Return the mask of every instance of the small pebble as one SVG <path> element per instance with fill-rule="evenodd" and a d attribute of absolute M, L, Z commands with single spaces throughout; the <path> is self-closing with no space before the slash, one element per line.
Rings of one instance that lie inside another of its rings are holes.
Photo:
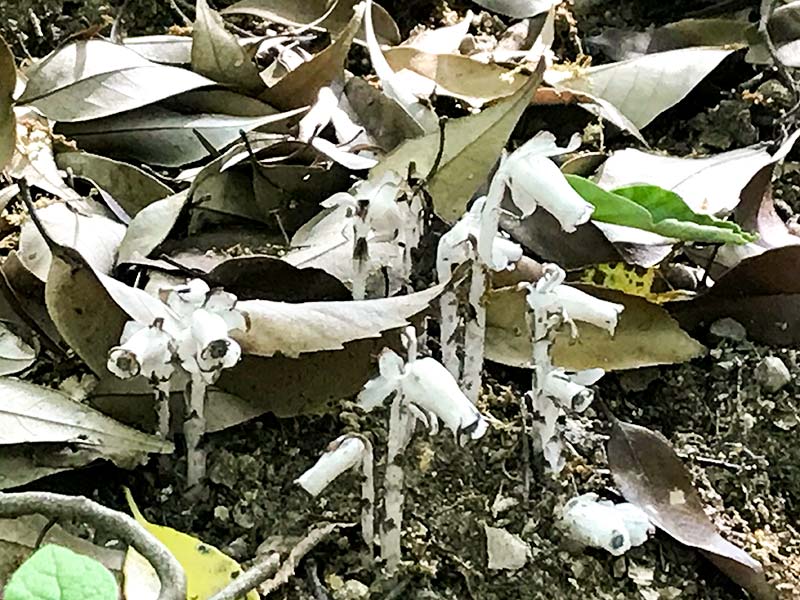
<path fill-rule="evenodd" d="M 736 341 L 744 341 L 747 336 L 746 330 L 743 325 L 731 318 L 725 317 L 713 322 L 710 328 L 710 333 L 717 338 Z"/>
<path fill-rule="evenodd" d="M 791 382 L 791 375 L 785 363 L 778 356 L 768 356 L 763 359 L 755 369 L 755 377 L 765 391 L 772 393 L 778 391 L 786 385 Z"/>

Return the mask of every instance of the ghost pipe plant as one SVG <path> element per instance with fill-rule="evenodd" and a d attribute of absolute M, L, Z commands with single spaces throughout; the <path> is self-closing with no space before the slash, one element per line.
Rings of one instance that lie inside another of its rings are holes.
<path fill-rule="evenodd" d="M 122 380 L 142 375 L 149 380 L 156 393 L 159 433 L 165 438 L 169 431 L 169 393 L 173 384 L 185 383 L 185 411 L 184 432 L 187 450 L 187 483 L 190 487 L 200 482 L 205 474 L 205 453 L 199 447 L 201 438 L 206 429 L 205 406 L 207 386 L 214 383 L 224 369 L 234 366 L 240 360 L 241 350 L 238 344 L 229 334 L 234 329 L 247 330 L 246 316 L 235 308 L 237 300 L 234 295 L 219 289 L 211 290 L 205 282 L 196 278 L 185 285 L 162 290 L 161 297 L 170 320 L 158 319 L 147 325 L 132 321 L 126 323 L 119 345 L 109 350 L 107 368 Z"/>
<path fill-rule="evenodd" d="M 557 428 L 558 417 L 566 411 L 584 411 L 593 400 L 593 392 L 587 386 L 596 382 L 604 373 L 602 369 L 590 369 L 571 374 L 553 365 L 550 355 L 555 334 L 566 324 L 574 338 L 577 334 L 576 321 L 586 322 L 601 328 L 613 335 L 618 317 L 624 307 L 619 304 L 604 301 L 564 284 L 565 272 L 555 264 L 545 264 L 541 278 L 532 284 L 522 284 L 528 291 L 527 297 L 528 311 L 527 316 L 532 335 L 532 389 L 527 395 L 531 402 L 537 426 L 541 448 L 553 472 L 558 473 L 564 466 L 561 435 Z"/>
<path fill-rule="evenodd" d="M 333 481 L 349 469 L 360 469 L 362 476 L 362 536 L 368 548 L 372 549 L 374 542 L 374 511 L 375 499 L 373 447 L 370 441 L 363 436 L 352 434 L 346 434 L 331 442 L 326 451 L 313 466 L 294 481 L 315 498 Z"/>
<path fill-rule="evenodd" d="M 348 230 L 344 231 L 345 238 L 352 238 L 353 249 L 352 256 L 353 265 L 352 290 L 354 299 L 359 300 L 366 298 L 368 279 L 371 273 L 380 268 L 399 268 L 403 281 L 408 285 L 410 276 L 410 250 L 419 244 L 422 214 L 422 204 L 404 178 L 396 172 L 389 171 L 377 182 L 366 180 L 357 184 L 350 193 L 344 192 L 335 194 L 322 202 L 323 207 L 345 206 L 349 219 Z M 382 242 L 395 244 L 396 254 L 378 262 L 371 256 L 370 246 Z"/>
<path fill-rule="evenodd" d="M 438 431 L 439 419 L 451 430 L 459 444 L 464 445 L 468 440 L 482 438 L 488 427 L 487 422 L 464 394 L 451 374 L 442 364 L 432 358 L 417 358 L 417 343 L 415 329 L 408 326 L 402 337 L 408 355 L 405 361 L 391 349 L 384 349 L 379 358 L 379 376 L 367 382 L 359 396 L 359 403 L 365 410 L 370 411 L 382 404 L 385 399 L 393 395 L 391 402 L 386 467 L 384 478 L 383 497 L 384 516 L 380 534 L 381 542 L 381 555 L 389 572 L 395 571 L 401 557 L 402 512 L 404 499 L 403 485 L 404 475 L 401 458 L 413 434 L 417 421 L 422 421 L 434 435 Z"/>
<path fill-rule="evenodd" d="M 485 307 L 483 299 L 488 283 L 488 270 L 500 271 L 507 269 L 521 257 L 522 253 L 520 246 L 498 235 L 500 207 L 507 188 L 510 192 L 511 200 L 525 218 L 541 206 L 556 218 L 565 232 L 574 232 L 577 226 L 589 220 L 594 208 L 574 191 L 550 157 L 573 151 L 579 146 L 579 138 L 574 136 L 565 148 L 558 147 L 552 134 L 542 131 L 507 157 L 501 157 L 500 164 L 490 183 L 487 195 L 477 199 L 470 210 L 440 241 L 437 254 L 437 271 L 440 282 L 446 280 L 453 266 L 467 262 L 472 263 L 467 316 L 460 317 L 457 289 L 444 293 L 441 299 L 441 344 L 444 364 L 454 376 L 460 378 L 471 400 L 476 401 L 480 391 L 484 351 L 485 327 Z M 459 338 L 463 338 L 463 368 L 458 357 Z"/>
<path fill-rule="evenodd" d="M 488 283 L 488 271 L 500 271 L 513 268 L 524 252 L 519 245 L 489 230 L 485 232 L 481 226 L 486 216 L 486 196 L 475 201 L 469 211 L 446 233 L 440 239 L 437 252 L 437 274 L 440 282 L 448 280 L 454 267 L 467 263 L 471 265 L 468 296 L 468 310 L 460 310 L 458 286 L 446 290 L 440 298 L 440 322 L 442 357 L 444 365 L 453 376 L 460 381 L 468 398 L 475 404 L 480 393 L 486 322 L 486 310 L 484 299 Z M 458 340 L 463 337 L 463 365 L 458 355 Z M 490 235 L 493 239 L 491 245 L 481 243 L 481 235 Z M 489 254 L 480 254 L 481 249 Z"/>

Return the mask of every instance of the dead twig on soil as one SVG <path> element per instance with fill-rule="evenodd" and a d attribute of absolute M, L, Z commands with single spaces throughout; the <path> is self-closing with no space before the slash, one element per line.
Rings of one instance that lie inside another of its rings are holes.
<path fill-rule="evenodd" d="M 262 597 L 269 595 L 287 582 L 295 573 L 297 566 L 301 560 L 330 534 L 340 528 L 353 527 L 353 523 L 331 523 L 314 527 L 292 550 L 278 569 L 278 559 L 276 554 L 271 554 L 238 577 L 222 590 L 208 600 L 235 600 L 244 596 L 249 592 L 264 583 L 260 590 Z"/>
<path fill-rule="evenodd" d="M 32 514 L 40 514 L 52 519 L 76 519 L 87 523 L 96 528 L 109 532 L 144 556 L 155 570 L 161 585 L 158 600 L 186 600 L 186 577 L 183 569 L 176 559 L 165 546 L 131 517 L 123 513 L 103 506 L 81 496 L 70 496 L 47 492 L 34 492 L 4 493 L 0 492 L 0 518 L 7 518 L 11 519 Z"/>

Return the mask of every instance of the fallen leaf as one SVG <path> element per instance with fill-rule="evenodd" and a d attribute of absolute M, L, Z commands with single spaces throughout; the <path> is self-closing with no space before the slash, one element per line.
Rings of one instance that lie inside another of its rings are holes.
<path fill-rule="evenodd" d="M 259 96 L 260 99 L 279 108 L 290 109 L 305 107 L 313 105 L 321 88 L 342 76 L 346 59 L 352 42 L 361 24 L 364 10 L 358 9 L 351 16 L 348 24 L 330 45 L 310 59 L 288 73 Z"/>
<path fill-rule="evenodd" d="M 800 42 L 798 42 L 798 21 L 800 17 L 800 3 L 796 0 L 782 3 L 776 6 L 772 12 L 768 24 L 768 28 L 772 42 L 775 47 L 777 57 L 786 67 L 800 67 Z M 752 43 L 746 59 L 750 62 L 758 64 L 772 64 L 772 58 L 765 42 Z"/>
<path fill-rule="evenodd" d="M 610 189 L 638 183 L 645 183 L 659 186 L 676 193 L 697 213 L 716 215 L 726 214 L 733 210 L 739 202 L 741 192 L 755 174 L 766 165 L 774 163 L 775 159 L 768 151 L 768 145 L 761 144 L 701 158 L 684 158 L 644 152 L 632 148 L 613 152 L 603 165 L 598 174 L 597 183 L 604 188 Z"/>
<path fill-rule="evenodd" d="M 462 216 L 470 199 L 483 183 L 498 159 L 510 135 L 529 102 L 532 94 L 539 84 L 543 66 L 541 62 L 536 72 L 530 76 L 527 83 L 514 94 L 501 100 L 477 114 L 447 122 L 444 131 L 444 144 L 442 156 L 438 168 L 428 182 L 427 189 L 433 200 L 434 211 L 443 219 L 452 223 Z M 378 181 L 385 174 L 391 171 L 403 174 L 408 172 L 410 163 L 414 163 L 417 176 L 426 176 L 433 166 L 440 147 L 440 131 L 423 137 L 408 140 L 399 146 L 370 171 L 369 177 L 370 181 Z"/>
<path fill-rule="evenodd" d="M 256 98 L 225 89 L 201 89 L 191 91 L 168 98 L 161 102 L 160 106 L 175 112 L 197 114 L 221 114 L 242 117 L 260 117 L 277 114 L 281 111 Z M 287 133 L 294 120 L 289 116 L 285 122 L 280 122 L 285 128 Z M 280 133 L 284 133 L 277 123 L 271 127 Z"/>
<path fill-rule="evenodd" d="M 186 573 L 187 585 L 187 599 L 196 598 L 209 598 L 227 585 L 233 579 L 242 573 L 242 568 L 237 562 L 214 547 L 194 537 L 169 527 L 151 523 L 144 518 L 137 507 L 129 490 L 125 488 L 126 499 L 134 519 L 169 550 L 181 565 Z M 254 589 L 246 595 L 246 600 L 259 600 L 259 594 Z M 126 565 L 122 568 L 127 572 L 128 562 L 136 551 L 129 547 L 126 557 Z"/>
<path fill-rule="evenodd" d="M 12 519 L 0 519 L 0 577 L 0 581 L 7 581 L 10 575 L 35 548 L 38 538 L 48 525 L 48 518 L 41 515 L 28 515 Z M 97 545 L 67 532 L 57 524 L 48 529 L 44 540 L 49 543 L 54 543 L 95 559 L 117 576 L 121 573 L 124 556 L 123 551 Z"/>
<path fill-rule="evenodd" d="M 79 467 L 101 458 L 110 460 L 122 468 L 132 468 L 146 461 L 148 453 L 170 453 L 174 451 L 173 444 L 124 425 L 101 413 L 54 390 L 14 379 L 1 378 L 0 391 L 4 400 L 0 416 L 0 445 L 4 449 L 0 454 L 0 489 L 16 487 L 52 473 Z M 37 448 L 32 456 L 27 450 Z"/>
<path fill-rule="evenodd" d="M 76 41 L 58 49 L 25 71 L 28 81 L 24 92 L 18 100 L 19 104 L 33 106 L 49 118 L 61 122 L 82 121 L 104 117 L 147 105 L 173 95 L 216 83 L 204 77 L 184 69 L 150 62 L 135 51 L 120 45 L 100 40 Z"/>
<path fill-rule="evenodd" d="M 354 7 L 358 4 L 358 0 L 306 0 L 299 2 L 292 0 L 241 0 L 223 10 L 221 14 L 247 14 L 280 24 L 305 27 L 315 22 L 314 29 L 323 29 L 328 31 L 332 36 L 336 36 L 346 29 L 351 19 Z M 382 43 L 393 45 L 398 44 L 401 40 L 397 25 L 387 11 L 378 5 L 373 3 L 375 31 Z M 358 40 L 364 40 L 363 25 L 358 34 Z"/>
<path fill-rule="evenodd" d="M 409 38 L 402 42 L 401 46 L 411 48 L 433 54 L 453 54 L 458 53 L 460 45 L 468 33 L 474 15 L 470 9 L 459 22 L 453 25 L 424 30 L 417 32 L 412 32 Z"/>
<path fill-rule="evenodd" d="M 286 303 L 263 300 L 251 300 L 238 303 L 237 308 L 248 315 L 250 326 L 246 333 L 236 332 L 235 337 L 245 353 L 268 357 L 278 355 L 296 357 L 304 353 L 343 349 L 345 343 L 362 339 L 379 337 L 384 331 L 400 328 L 408 324 L 410 318 L 426 309 L 443 291 L 445 285 L 441 284 L 423 291 L 395 297 L 355 301 Z"/>
<path fill-rule="evenodd" d="M 196 135 L 195 130 L 216 149 L 221 149 L 240 138 L 240 131 L 248 131 L 269 125 L 298 114 L 300 110 L 257 117 L 239 117 L 227 115 L 207 114 L 186 115 L 170 111 L 160 107 L 150 107 L 87 122 L 58 124 L 58 132 L 75 140 L 82 149 L 122 159 L 131 159 L 154 165 L 177 167 L 209 157 L 209 153 Z"/>
<path fill-rule="evenodd" d="M 584 199 L 595 207 L 592 217 L 593 221 L 639 229 L 677 240 L 693 242 L 742 244 L 754 240 L 756 236 L 742 230 L 738 224 L 694 212 L 678 194 L 655 185 L 642 184 L 619 187 L 609 191 L 583 177 L 567 174 L 566 178 L 570 184 Z"/>
<path fill-rule="evenodd" d="M 740 548 L 724 539 L 705 513 L 703 502 L 692 484 L 690 475 L 667 440 L 661 434 L 642 427 L 614 419 L 607 449 L 608 460 L 615 482 L 625 499 L 646 512 L 653 524 L 681 543 L 699 549 L 722 570 L 759 600 L 777 598 L 777 594 L 766 581 L 761 564 Z"/>
<path fill-rule="evenodd" d="M 164 34 L 164 35 L 137 36 L 124 38 L 123 45 L 127 48 L 131 49 L 152 62 L 173 65 L 188 65 L 191 61 L 192 38 L 188 37 Z"/>
<path fill-rule="evenodd" d="M 712 71 L 732 52 L 733 48 L 688 48 L 652 54 L 629 60 L 590 68 L 578 72 L 549 70 L 543 75 L 546 82 L 559 90 L 582 93 L 609 103 L 618 110 L 638 129 L 645 127 L 657 116 L 683 99 L 703 79 Z"/>
<path fill-rule="evenodd" d="M 62 201 L 37 210 L 37 214 L 49 235 L 55 241 L 80 253 L 83 257 L 96 271 L 108 274 L 112 272 L 115 262 L 117 251 L 126 233 L 126 227 L 120 223 L 92 211 L 70 207 Z M 24 266 L 42 281 L 47 281 L 52 259 L 51 251 L 32 220 L 28 219 L 22 225 L 19 242 L 18 255 Z"/>
<path fill-rule="evenodd" d="M 29 186 L 36 187 L 52 195 L 65 200 L 74 200 L 80 197 L 78 193 L 66 184 L 55 162 L 53 151 L 53 136 L 48 120 L 29 109 L 17 109 L 16 137 L 17 141 L 16 150 L 7 169 L 11 177 L 25 180 Z"/>
<path fill-rule="evenodd" d="M 523 18 L 532 17 L 542 13 L 546 12 L 559 3 L 557 0 L 472 0 L 477 4 L 485 9 L 505 15 L 514 18 Z"/>
<path fill-rule="evenodd" d="M 664 309 L 643 299 L 608 290 L 578 286 L 593 295 L 625 306 L 613 337 L 606 331 L 586 323 L 577 323 L 578 337 L 572 340 L 566 332 L 558 335 L 553 350 L 553 360 L 558 366 L 572 370 L 599 368 L 607 370 L 621 370 L 661 364 L 681 363 L 704 354 L 705 348 L 686 334 Z M 531 368 L 532 360 L 531 334 L 526 321 L 526 291 L 515 288 L 501 288 L 490 292 L 487 307 L 486 355 L 489 360 L 510 366 Z"/>
<path fill-rule="evenodd" d="M 122 207 L 127 215 L 132 216 L 154 201 L 172 195 L 172 190 L 152 175 L 135 166 L 110 159 L 105 157 L 84 152 L 61 152 L 54 157 L 58 168 L 64 170 L 71 169 L 73 176 L 90 180 L 94 185 L 108 194 Z"/>
<path fill-rule="evenodd" d="M 399 46 L 384 52 L 385 57 L 390 66 L 399 76 L 403 76 L 403 70 L 413 73 L 428 80 L 423 89 L 434 89 L 437 95 L 454 97 L 463 100 L 474 107 L 480 107 L 489 102 L 509 96 L 525 85 L 528 77 L 495 64 L 479 62 L 468 57 L 456 54 L 435 54 L 409 47 Z"/>
<path fill-rule="evenodd" d="M 684 327 L 691 330 L 702 324 L 709 324 L 720 318 L 727 317 L 733 318 L 745 327 L 749 338 L 760 343 L 788 346 L 800 344 L 800 279 L 795 275 L 800 264 L 800 246 L 792 245 L 768 250 L 756 256 L 746 258 L 716 281 L 709 291 L 688 302 L 681 302 L 668 305 L 671 311 Z"/>
<path fill-rule="evenodd" d="M 32 365 L 36 358 L 36 351 L 26 343 L 9 329 L 4 323 L 0 321 L 0 376 L 5 376 L 19 372 L 26 369 Z"/>
<path fill-rule="evenodd" d="M 52 597 L 61 600 L 117 600 L 119 592 L 115 578 L 104 566 L 95 560 L 54 544 L 46 544 L 35 551 L 19 568 L 12 576 L 4 588 L 4 597 L 8 600 L 47 600 Z"/>
<path fill-rule="evenodd" d="M 589 37 L 586 41 L 589 46 L 598 48 L 613 61 L 620 61 L 636 58 L 644 55 L 690 47 L 707 46 L 721 46 L 744 47 L 753 40 L 757 26 L 744 20 L 729 18 L 688 18 L 659 27 L 650 27 L 644 31 L 635 31 L 617 28 L 606 28 L 598 35 Z"/>
<path fill-rule="evenodd" d="M 16 85 L 16 64 L 12 53 L 4 39 L 0 35 L 0 171 L 4 170 L 11 160 L 14 153 L 16 142 L 16 119 L 13 107 L 13 97 Z"/>
<path fill-rule="evenodd" d="M 188 197 L 188 191 L 184 190 L 151 203 L 138 212 L 129 225 L 119 245 L 115 264 L 121 264 L 148 257 L 157 247 L 165 241 L 185 207 Z"/>
<path fill-rule="evenodd" d="M 344 92 L 356 120 L 376 142 L 385 153 L 392 150 L 405 140 L 421 136 L 424 132 L 423 128 L 396 102 L 360 77 L 351 77 L 345 85 Z"/>
<path fill-rule="evenodd" d="M 632 296 L 641 297 L 654 304 L 662 304 L 670 301 L 683 300 L 693 297 L 693 293 L 682 290 L 670 290 L 658 268 L 643 268 L 623 262 L 612 263 L 599 263 L 570 276 L 570 281 L 582 283 L 605 289 L 616 290 Z"/>
<path fill-rule="evenodd" d="M 223 288 L 236 295 L 239 301 L 260 299 L 269 301 L 294 303 L 316 301 L 340 301 L 351 300 L 351 294 L 342 282 L 320 269 L 312 268 L 297 268 L 281 259 L 268 256 L 250 255 L 228 259 L 220 263 L 207 273 L 206 279 L 210 285 Z"/>
<path fill-rule="evenodd" d="M 774 166 L 770 164 L 761 168 L 751 179 L 741 192 L 740 201 L 734 212 L 734 220 L 744 228 L 758 234 L 758 238 L 753 243 L 764 249 L 800 244 L 800 237 L 792 233 L 775 211 L 771 182 Z"/>
<path fill-rule="evenodd" d="M 206 0 L 196 0 L 196 15 L 192 30 L 191 62 L 193 71 L 216 81 L 253 94 L 259 93 L 266 87 L 253 60 L 234 35 L 227 31 L 223 20 L 217 12 L 210 8 Z"/>

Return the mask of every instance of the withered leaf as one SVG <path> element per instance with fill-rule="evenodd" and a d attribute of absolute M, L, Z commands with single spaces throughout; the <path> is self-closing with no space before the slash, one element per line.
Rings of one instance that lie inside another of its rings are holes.
<path fill-rule="evenodd" d="M 614 419 L 607 451 L 609 464 L 615 481 L 625 499 L 646 512 L 652 523 L 681 543 L 701 550 L 722 570 L 759 600 L 777 598 L 775 591 L 767 584 L 761 564 L 739 547 L 724 539 L 705 513 L 703 504 L 692 483 L 690 475 L 668 441 L 659 433 L 646 428 Z"/>
<path fill-rule="evenodd" d="M 16 84 L 16 66 L 13 55 L 5 41 L 0 35 L 0 171 L 2 171 L 10 161 L 15 149 L 16 139 L 16 120 L 13 108 L 13 96 Z"/>
<path fill-rule="evenodd" d="M 684 328 L 692 329 L 701 324 L 708 324 L 722 317 L 730 317 L 741 323 L 747 330 L 749 338 L 762 343 L 788 346 L 800 343 L 800 279 L 797 275 L 800 262 L 800 246 L 792 245 L 768 250 L 759 255 L 744 259 L 735 267 L 724 274 L 707 293 L 687 302 L 670 303 L 669 308 Z"/>

